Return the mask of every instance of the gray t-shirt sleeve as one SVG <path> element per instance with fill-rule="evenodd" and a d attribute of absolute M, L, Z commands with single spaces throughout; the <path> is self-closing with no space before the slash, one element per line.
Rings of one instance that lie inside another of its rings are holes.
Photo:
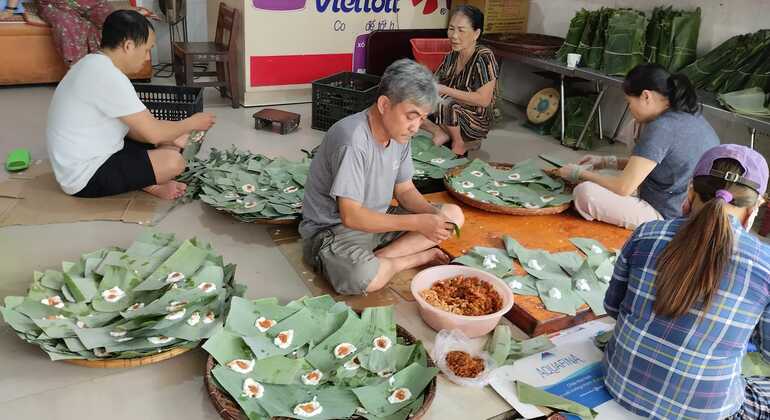
<path fill-rule="evenodd" d="M 411 141 L 403 148 L 400 164 L 399 171 L 396 178 L 396 184 L 402 183 L 412 179 L 414 171 L 414 168 L 411 153 Z"/>
<path fill-rule="evenodd" d="M 638 143 L 633 150 L 632 155 L 648 159 L 660 164 L 669 153 L 671 146 L 672 140 L 668 129 L 662 121 L 656 120 L 647 125 L 644 129 Z"/>
<path fill-rule="evenodd" d="M 365 201 L 366 158 L 363 151 L 354 147 L 348 146 L 342 146 L 332 157 L 331 165 L 333 173 L 333 182 L 329 194 L 334 199 L 341 198 L 347 198 L 360 203 Z"/>

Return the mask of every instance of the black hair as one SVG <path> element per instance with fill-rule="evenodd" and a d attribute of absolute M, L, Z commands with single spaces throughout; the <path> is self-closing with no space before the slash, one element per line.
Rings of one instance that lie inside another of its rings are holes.
<path fill-rule="evenodd" d="M 452 17 L 453 16 L 459 13 L 465 16 L 470 20 L 471 26 L 473 30 L 480 30 L 480 34 L 483 34 L 484 22 L 484 15 L 482 11 L 478 8 L 472 5 L 460 5 L 455 8 L 452 13 Z"/>
<path fill-rule="evenodd" d="M 701 108 L 694 88 L 688 77 L 682 74 L 671 74 L 659 64 L 640 64 L 632 69 L 627 75 L 623 83 L 623 90 L 626 95 L 637 97 L 645 90 L 655 91 L 668 98 L 672 110 L 695 114 L 699 112 Z"/>
<path fill-rule="evenodd" d="M 149 38 L 150 30 L 154 31 L 154 27 L 148 19 L 136 11 L 130 10 L 116 10 L 107 17 L 103 25 L 102 30 L 101 48 L 108 49 L 114 49 L 119 47 L 126 41 L 133 41 L 137 46 L 145 44 Z"/>

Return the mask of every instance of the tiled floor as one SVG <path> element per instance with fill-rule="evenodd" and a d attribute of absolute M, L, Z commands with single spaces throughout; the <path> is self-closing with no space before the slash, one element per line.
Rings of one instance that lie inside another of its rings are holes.
<path fill-rule="evenodd" d="M 202 377 L 205 356 L 201 350 L 157 365 L 128 370 L 94 370 L 49 361 L 41 351 L 20 341 L 6 325 L 0 325 L 0 420 L 18 420 L 162 419 L 213 420 L 220 418 L 205 395 Z M 197 202 L 176 209 L 156 227 L 160 230 L 173 232 L 182 237 L 204 237 L 230 261 L 238 265 L 237 280 L 249 286 L 247 297 L 278 296 L 282 301 L 302 296 L 307 290 L 270 238 L 263 226 L 241 224 Z M 111 245 L 127 246 L 144 227 L 138 225 L 109 222 L 84 222 L 80 223 L 39 226 L 20 226 L 0 228 L 0 297 L 23 294 L 34 270 L 56 266 L 63 260 L 77 257 L 80 253 Z M 309 128 L 310 104 L 279 107 L 302 115 L 302 128 L 292 135 L 284 136 L 254 130 L 252 115 L 257 109 L 233 109 L 212 90 L 206 92 L 206 110 L 217 114 L 217 125 L 210 131 L 205 146 L 223 148 L 233 145 L 267 155 L 296 159 L 303 156 L 301 149 L 310 149 L 322 141 L 323 133 Z M 45 159 L 45 120 L 53 86 L 0 88 L 0 157 L 15 147 L 27 147 L 35 159 Z M 568 159 L 577 158 L 577 153 L 561 146 L 553 139 L 540 137 L 520 127 L 520 122 L 509 114 L 490 134 L 479 154 L 481 158 L 512 162 L 549 153 Z M 621 145 L 602 149 L 623 153 Z M 458 413 L 458 419 L 471 418 Z"/>

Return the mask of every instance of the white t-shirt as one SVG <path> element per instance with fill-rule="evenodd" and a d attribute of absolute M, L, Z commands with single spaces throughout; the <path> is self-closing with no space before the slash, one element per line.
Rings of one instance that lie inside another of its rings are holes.
<path fill-rule="evenodd" d="M 49 109 L 46 132 L 48 152 L 56 178 L 63 191 L 68 194 L 75 194 L 84 188 L 101 165 L 113 154 L 124 148 L 124 138 L 130 129 L 118 118 L 143 111 L 145 107 L 138 97 L 135 90 L 127 76 L 120 71 L 107 56 L 100 54 L 90 54 L 77 62 L 66 75 L 56 89 Z"/>

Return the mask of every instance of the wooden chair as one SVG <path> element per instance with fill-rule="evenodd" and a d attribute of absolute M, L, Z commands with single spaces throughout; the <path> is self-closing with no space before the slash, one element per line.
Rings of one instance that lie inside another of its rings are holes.
<path fill-rule="evenodd" d="M 228 94 L 231 98 L 233 108 L 239 108 L 236 70 L 237 60 L 236 51 L 238 35 L 240 28 L 240 15 L 238 10 L 228 7 L 224 3 L 220 3 L 219 7 L 215 38 L 214 42 L 174 42 L 173 47 L 173 64 L 177 86 L 212 87 L 218 87 L 223 98 Z M 208 71 L 194 72 L 194 63 L 202 63 L 216 62 L 216 71 Z M 217 80 L 196 82 L 195 77 L 207 77 L 216 76 Z"/>

